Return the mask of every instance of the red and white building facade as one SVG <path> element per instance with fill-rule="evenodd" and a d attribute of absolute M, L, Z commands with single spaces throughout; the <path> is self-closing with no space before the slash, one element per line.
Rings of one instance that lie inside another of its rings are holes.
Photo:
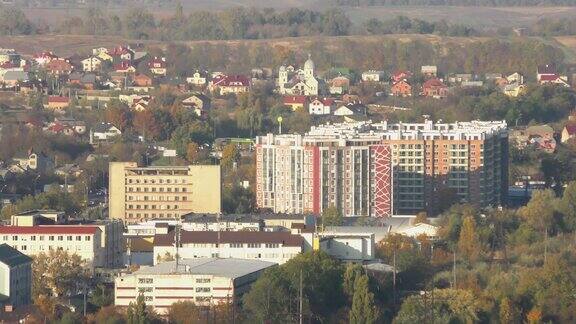
<path fill-rule="evenodd" d="M 362 122 L 315 126 L 305 135 L 294 134 L 261 136 L 256 138 L 256 195 L 258 208 L 266 208 L 281 213 L 309 213 L 320 214 L 327 207 L 334 205 L 346 216 L 388 217 L 393 215 L 410 214 L 426 211 L 434 214 L 447 192 L 453 192 L 459 200 L 483 206 L 502 204 L 506 200 L 508 152 L 508 134 L 506 121 L 480 121 L 449 123 L 436 123 L 428 120 L 423 123 L 397 124 Z"/>

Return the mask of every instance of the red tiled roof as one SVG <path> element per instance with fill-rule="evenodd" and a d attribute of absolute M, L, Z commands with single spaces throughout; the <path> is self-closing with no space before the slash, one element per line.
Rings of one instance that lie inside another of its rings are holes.
<path fill-rule="evenodd" d="M 305 104 L 307 100 L 307 97 L 305 96 L 285 96 L 283 99 L 284 104 Z"/>
<path fill-rule="evenodd" d="M 50 225 L 46 226 L 0 226 L 0 234 L 88 234 L 95 234 L 99 227 L 93 226 L 74 226 L 72 225 L 68 226 L 64 225 L 60 226 L 53 226 Z"/>
<path fill-rule="evenodd" d="M 117 71 L 122 71 L 126 70 L 131 67 L 132 67 L 131 63 L 127 61 L 124 61 L 118 64 L 114 65 L 114 69 Z"/>
<path fill-rule="evenodd" d="M 215 79 L 213 83 L 216 85 L 221 86 L 250 86 L 250 80 L 248 77 L 241 75 L 230 75 L 228 76 L 220 76 L 216 78 Z"/>
<path fill-rule="evenodd" d="M 62 132 L 64 130 L 64 126 L 62 124 L 58 123 L 56 124 L 55 124 L 50 127 L 49 128 L 50 131 L 57 133 Z"/>
<path fill-rule="evenodd" d="M 6 69 L 10 68 L 14 68 L 18 66 L 17 65 L 11 62 L 8 61 L 3 63 L 0 66 L 0 68 Z"/>
<path fill-rule="evenodd" d="M 299 235 L 294 235 L 288 232 L 262 232 L 240 231 L 233 232 L 229 231 L 219 233 L 215 231 L 181 231 L 180 242 L 184 244 L 191 243 L 277 243 L 286 246 L 302 246 L 303 238 Z M 172 246 L 174 243 L 174 232 L 172 231 L 167 234 L 156 234 L 154 240 L 154 246 Z"/>
<path fill-rule="evenodd" d="M 446 87 L 446 86 L 443 82 L 436 78 L 435 78 L 427 80 L 423 85 L 423 88 L 440 87 Z"/>
<path fill-rule="evenodd" d="M 48 98 L 48 102 L 54 102 L 67 103 L 69 102 L 69 98 L 68 97 L 60 96 L 49 96 Z"/>
<path fill-rule="evenodd" d="M 559 77 L 557 74 L 550 74 L 552 75 L 545 74 L 540 77 L 540 81 L 554 81 L 560 78 Z"/>

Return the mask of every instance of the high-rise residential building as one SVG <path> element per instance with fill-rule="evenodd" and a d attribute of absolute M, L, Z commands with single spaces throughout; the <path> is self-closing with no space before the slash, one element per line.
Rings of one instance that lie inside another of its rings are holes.
<path fill-rule="evenodd" d="M 256 189 L 258 206 L 279 212 L 294 213 L 317 213 L 332 205 L 340 209 L 345 216 L 360 216 L 385 217 L 394 214 L 412 214 L 423 210 L 435 214 L 446 202 L 465 201 L 481 206 L 498 205 L 506 200 L 508 169 L 508 134 L 506 121 L 481 121 L 446 123 L 435 123 L 427 119 L 424 123 L 373 123 L 369 121 L 344 124 L 325 125 L 314 127 L 304 135 L 293 134 L 260 136 L 256 140 L 256 159 L 257 169 Z"/>
<path fill-rule="evenodd" d="M 220 165 L 160 166 L 140 167 L 134 162 L 111 162 L 109 168 L 110 179 L 109 184 L 109 214 L 111 218 L 121 219 L 126 223 L 135 223 L 154 218 L 179 218 L 183 215 L 193 212 L 198 213 L 221 213 L 221 180 Z"/>

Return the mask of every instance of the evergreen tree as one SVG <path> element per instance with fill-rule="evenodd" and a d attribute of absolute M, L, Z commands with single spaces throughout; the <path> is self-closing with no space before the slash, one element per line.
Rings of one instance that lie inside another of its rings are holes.
<path fill-rule="evenodd" d="M 337 207 L 333 206 L 333 205 L 323 210 L 322 215 L 322 224 L 325 226 L 339 226 L 343 224 L 343 217 L 341 211 L 336 208 Z"/>
<path fill-rule="evenodd" d="M 356 263 L 349 263 L 346 268 L 344 275 L 343 282 L 343 291 L 351 301 L 354 295 L 354 291 L 355 283 L 357 278 L 362 275 L 362 266 Z"/>
<path fill-rule="evenodd" d="M 146 307 L 143 294 L 140 294 L 137 299 L 136 303 L 130 303 L 127 312 L 127 324 L 147 324 L 151 323 L 150 316 Z"/>
<path fill-rule="evenodd" d="M 357 278 L 354 287 L 354 292 L 351 310 L 350 311 L 350 324 L 367 324 L 376 323 L 378 318 L 379 312 L 374 303 L 374 294 L 369 291 L 369 279 L 367 275 L 362 275 Z"/>

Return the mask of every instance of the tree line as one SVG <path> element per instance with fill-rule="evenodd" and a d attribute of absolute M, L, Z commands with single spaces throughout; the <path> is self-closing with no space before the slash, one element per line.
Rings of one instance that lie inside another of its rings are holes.
<path fill-rule="evenodd" d="M 485 7 L 506 6 L 573 6 L 576 4 L 571 0 L 334 0 L 337 5 L 346 6 L 427 6 L 481 6 Z"/>

